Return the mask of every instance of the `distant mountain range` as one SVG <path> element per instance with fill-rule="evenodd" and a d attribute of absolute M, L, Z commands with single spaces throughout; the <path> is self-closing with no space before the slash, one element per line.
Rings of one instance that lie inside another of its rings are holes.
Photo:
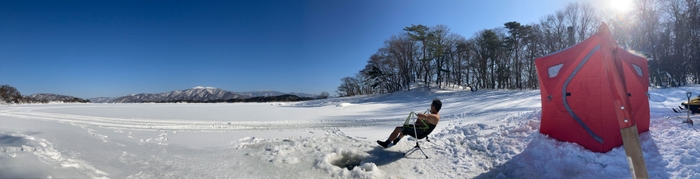
<path fill-rule="evenodd" d="M 243 92 L 233 92 L 211 87 L 201 87 L 199 86 L 194 88 L 183 90 L 177 90 L 169 92 L 153 94 L 141 93 L 143 94 L 134 94 L 113 98 L 104 97 L 94 98 L 90 98 L 90 101 L 94 103 L 133 103 L 156 102 L 188 101 L 215 101 L 235 99 L 246 99 L 256 97 L 267 97 L 285 95 L 289 94 L 301 97 L 306 97 L 315 98 L 317 95 L 302 93 L 286 93 L 270 90 Z"/>
<path fill-rule="evenodd" d="M 28 100 L 32 100 L 38 102 L 86 102 L 88 101 L 84 99 L 71 96 L 54 94 L 46 93 L 36 93 L 38 94 L 33 94 L 29 96 L 25 96 Z"/>

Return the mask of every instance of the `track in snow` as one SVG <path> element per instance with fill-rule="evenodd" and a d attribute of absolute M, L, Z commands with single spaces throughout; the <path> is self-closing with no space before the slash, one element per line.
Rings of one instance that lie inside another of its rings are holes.
<path fill-rule="evenodd" d="M 141 118 L 126 119 L 122 118 L 106 117 L 100 117 L 80 115 L 64 114 L 41 112 L 36 110 L 43 108 L 9 108 L 0 111 L 0 116 L 51 121 L 71 124 L 76 125 L 86 125 L 114 129 L 145 130 L 168 130 L 191 131 L 245 131 L 299 129 L 322 129 L 344 127 L 357 127 L 396 124 L 398 119 L 357 119 L 353 120 L 343 119 L 315 120 L 277 121 L 197 121 L 179 120 L 175 119 L 171 120 L 164 120 Z"/>

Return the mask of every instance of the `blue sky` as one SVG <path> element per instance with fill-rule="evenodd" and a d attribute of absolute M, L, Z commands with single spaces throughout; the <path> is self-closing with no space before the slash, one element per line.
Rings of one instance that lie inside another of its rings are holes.
<path fill-rule="evenodd" d="M 578 0 L 496 0 L 492 1 L 452 0 L 437 1 L 419 0 L 355 0 L 281 1 L 256 0 L 249 1 L 0 1 L 0 84 L 8 84 L 15 87 L 24 95 L 39 93 L 54 93 L 86 98 L 107 96 L 114 97 L 135 93 L 156 93 L 202 86 L 216 87 L 231 91 L 276 90 L 284 92 L 318 93 L 326 91 L 334 95 L 342 77 L 352 76 L 362 69 L 370 55 L 383 46 L 383 42 L 412 24 L 422 24 L 430 27 L 440 24 L 447 25 L 452 31 L 468 38 L 480 30 L 502 26 L 505 22 L 517 21 L 525 24 L 538 21 L 542 17 Z"/>

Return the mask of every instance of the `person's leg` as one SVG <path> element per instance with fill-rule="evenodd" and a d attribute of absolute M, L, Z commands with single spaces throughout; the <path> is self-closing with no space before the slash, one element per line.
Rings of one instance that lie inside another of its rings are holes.
<path fill-rule="evenodd" d="M 397 126 L 394 131 L 390 134 L 389 138 L 385 141 L 383 141 L 377 140 L 377 143 L 382 146 L 382 147 L 387 148 L 388 146 L 394 139 L 402 137 L 404 135 L 402 132 L 403 127 L 399 126 Z"/>
<path fill-rule="evenodd" d="M 394 139 L 403 137 L 406 134 L 403 134 L 402 129 L 403 131 L 403 127 L 396 127 L 394 131 L 392 133 L 387 140 L 388 141 L 393 141 Z"/>
<path fill-rule="evenodd" d="M 404 128 L 402 132 L 404 135 L 408 135 L 412 137 L 416 138 L 417 134 L 416 136 L 415 129 L 412 127 L 408 128 Z M 420 131 L 419 129 L 418 131 Z"/>
<path fill-rule="evenodd" d="M 409 125 L 408 127 L 403 127 L 401 133 L 402 135 L 397 138 L 394 141 L 393 139 L 393 144 L 396 145 L 401 139 L 403 137 L 406 135 L 408 135 L 412 137 L 416 138 L 416 130 L 413 125 Z M 418 130 L 419 134 L 421 131 L 422 130 Z"/>

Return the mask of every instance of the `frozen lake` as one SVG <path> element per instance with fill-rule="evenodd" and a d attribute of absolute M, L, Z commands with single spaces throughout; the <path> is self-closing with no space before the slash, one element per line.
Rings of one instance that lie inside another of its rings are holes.
<path fill-rule="evenodd" d="M 540 91 L 434 91 L 416 90 L 385 95 L 338 98 L 292 103 L 174 104 L 51 104 L 0 106 L 0 178 L 289 178 L 511 178 L 521 176 L 525 178 L 630 178 L 624 151 L 619 147 L 605 154 L 593 153 L 574 144 L 557 141 L 539 134 L 540 102 Z M 678 95 L 690 90 L 698 91 L 699 87 L 650 90 L 652 115 L 650 132 L 640 135 L 650 176 L 657 178 L 699 178 L 697 161 L 700 141 L 698 132 L 686 125 L 682 125 L 666 106 L 675 106 L 683 99 Z M 425 144 L 426 152 L 432 158 L 426 159 L 419 154 L 404 157 L 402 153 L 414 146 L 413 139 L 409 138 L 390 148 L 382 149 L 373 141 L 386 139 L 395 126 L 401 125 L 409 111 L 421 112 L 427 109 L 433 97 L 443 100 L 440 123 L 431 136 L 435 143 Z"/>

